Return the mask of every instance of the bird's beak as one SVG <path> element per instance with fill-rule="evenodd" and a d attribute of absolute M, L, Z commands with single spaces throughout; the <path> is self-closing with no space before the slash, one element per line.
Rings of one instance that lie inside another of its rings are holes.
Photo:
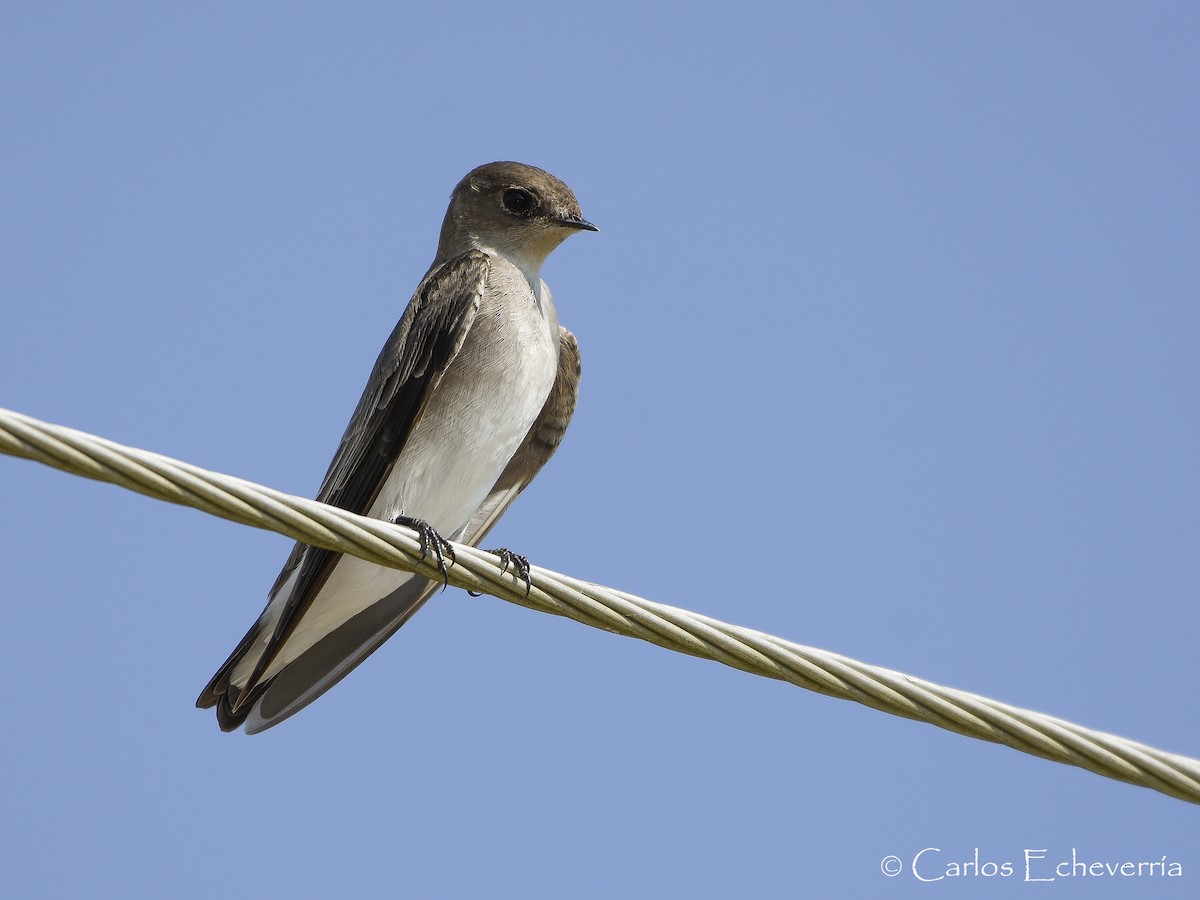
<path fill-rule="evenodd" d="M 561 217 L 554 220 L 559 224 L 565 227 L 585 231 L 599 232 L 599 228 L 581 217 Z"/>

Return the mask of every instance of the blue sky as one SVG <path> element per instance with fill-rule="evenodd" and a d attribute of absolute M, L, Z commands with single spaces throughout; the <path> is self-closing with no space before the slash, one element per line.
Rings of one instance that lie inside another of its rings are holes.
<path fill-rule="evenodd" d="M 393 4 L 11 5 L 0 17 L 0 386 L 0 405 L 307 496 L 315 491 L 376 354 L 431 258 L 449 190 L 470 167 L 496 158 L 532 162 L 567 180 L 602 233 L 571 238 L 543 270 L 585 359 L 580 406 L 562 449 L 497 530 L 494 539 L 560 571 L 1194 756 L 1200 754 L 1195 698 L 1200 553 L 1200 127 L 1200 14 L 1188 3 L 743 4 L 715 13 L 687 4 L 465 4 L 422 13 Z M 262 607 L 289 540 L 0 456 L 5 751 L 1 869 L 12 896 L 525 897 L 1016 896 L 1033 888 L 1016 876 L 922 882 L 880 874 L 881 858 L 939 847 L 938 862 L 1013 861 L 1044 847 L 1052 859 L 1179 861 L 1183 879 L 1059 879 L 1045 896 L 1194 896 L 1200 874 L 1193 807 L 1157 794 L 456 590 L 441 595 L 355 674 L 299 717 L 261 736 L 225 735 L 192 700 Z"/>

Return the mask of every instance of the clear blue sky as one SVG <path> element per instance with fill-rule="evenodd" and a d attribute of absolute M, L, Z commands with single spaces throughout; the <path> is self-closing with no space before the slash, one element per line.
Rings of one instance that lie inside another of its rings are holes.
<path fill-rule="evenodd" d="M 1200 14 L 1192 3 L 737 4 L 718 14 L 684 3 L 514 4 L 408 9 L 399 4 L 10 4 L 0 16 L 0 405 L 308 496 L 315 491 L 376 353 L 431 259 L 449 190 L 475 164 L 505 158 L 537 164 L 567 180 L 602 233 L 571 238 L 544 270 L 585 357 L 581 404 L 562 450 L 494 534 L 541 565 L 1194 756 L 1200 754 L 1196 698 L 1200 568 Z M 222 734 L 192 700 L 261 608 L 289 540 L 1 456 L 2 878 L 11 897 L 430 897 L 1027 896 L 1021 877 L 920 882 L 881 875 L 880 859 L 941 847 L 940 862 L 1013 860 L 1042 847 L 1055 859 L 1181 862 L 1184 879 L 1066 879 L 1040 889 L 1042 897 L 1197 896 L 1197 809 L 1160 795 L 512 606 L 448 590 L 336 690 L 289 723 L 258 737 Z"/>

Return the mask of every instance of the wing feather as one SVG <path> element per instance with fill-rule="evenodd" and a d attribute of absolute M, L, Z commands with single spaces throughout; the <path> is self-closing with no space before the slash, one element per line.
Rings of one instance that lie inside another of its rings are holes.
<path fill-rule="evenodd" d="M 260 694 L 229 727 L 245 722 L 248 734 L 262 731 L 293 715 L 330 689 L 376 650 L 410 618 L 441 585 L 424 579 L 410 579 L 389 595 L 335 629 L 273 677 Z M 556 381 L 541 412 L 513 458 L 458 539 L 475 545 L 484 537 L 515 498 L 524 489 L 559 446 L 575 408 L 580 377 L 580 356 L 577 342 L 570 332 L 561 328 Z"/>
<path fill-rule="evenodd" d="M 409 435 L 430 394 L 461 348 L 474 319 L 491 267 L 488 256 L 472 249 L 428 272 L 382 350 L 318 492 L 317 500 L 364 515 L 370 508 Z M 297 543 L 272 590 L 272 599 L 293 576 L 297 580 L 274 624 L 272 632 L 250 678 L 233 697 L 230 677 L 245 655 L 253 651 L 267 625 L 267 612 L 260 618 L 202 692 L 196 704 L 204 709 L 220 703 L 219 716 L 223 728 L 234 728 L 244 720 L 253 699 L 261 693 L 259 681 L 321 588 L 342 554 Z"/>

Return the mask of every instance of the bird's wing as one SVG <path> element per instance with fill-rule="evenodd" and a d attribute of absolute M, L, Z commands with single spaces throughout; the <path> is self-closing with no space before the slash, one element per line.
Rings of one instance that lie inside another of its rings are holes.
<path fill-rule="evenodd" d="M 247 733 L 257 733 L 280 722 L 314 701 L 348 674 L 398 630 L 441 585 L 426 579 L 410 579 L 388 596 L 359 613 L 328 634 L 275 675 L 244 718 Z M 456 537 L 464 543 L 478 544 L 516 496 L 525 488 L 558 447 L 575 408 L 580 376 L 580 357 L 577 342 L 570 332 L 561 328 L 557 376 L 544 407 L 520 447 L 466 528 Z"/>
<path fill-rule="evenodd" d="M 400 453 L 433 388 L 461 348 L 474 319 L 491 267 L 488 256 L 473 249 L 433 269 L 423 280 L 381 352 L 318 493 L 319 501 L 366 515 Z M 265 612 L 198 697 L 197 705 L 204 709 L 220 703 L 222 727 L 234 728 L 244 719 L 251 698 L 261 692 L 259 681 L 327 579 L 342 554 L 333 551 L 297 544 L 272 590 L 272 598 L 291 577 L 296 583 L 273 625 L 272 632 L 248 682 L 232 697 L 230 678 L 235 668 L 259 641 L 267 621 Z"/>

